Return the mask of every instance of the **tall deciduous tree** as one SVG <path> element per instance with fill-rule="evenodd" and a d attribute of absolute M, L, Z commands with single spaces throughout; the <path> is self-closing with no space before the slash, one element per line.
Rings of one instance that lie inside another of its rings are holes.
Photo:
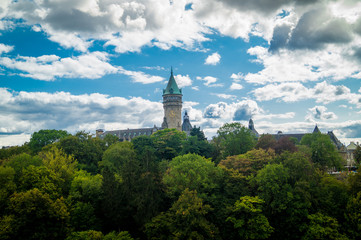
<path fill-rule="evenodd" d="M 163 181 L 168 188 L 168 192 L 172 198 L 177 198 L 185 189 L 196 190 L 200 194 L 204 196 L 212 193 L 215 189 L 219 187 L 218 182 L 222 174 L 221 169 L 216 167 L 214 163 L 210 160 L 195 154 L 186 154 L 186 155 L 175 157 L 169 164 L 169 168 L 163 177 Z"/>
<path fill-rule="evenodd" d="M 219 239 L 218 230 L 215 225 L 207 220 L 207 214 L 211 209 L 209 205 L 203 204 L 203 200 L 197 196 L 197 192 L 185 189 L 179 198 L 167 212 L 163 212 L 159 215 L 153 218 L 152 221 L 145 226 L 145 231 L 149 239 L 215 239 Z"/>
<path fill-rule="evenodd" d="M 55 142 L 65 137 L 70 135 L 67 131 L 61 130 L 41 130 L 33 133 L 30 140 L 29 145 L 33 152 L 36 153 L 38 152 L 45 146 Z"/>
<path fill-rule="evenodd" d="M 332 167 L 340 168 L 342 165 L 342 159 L 335 146 L 331 141 L 330 136 L 316 132 L 317 133 L 307 134 L 302 138 L 300 143 L 307 146 L 311 148 L 312 154 L 311 158 L 314 164 L 316 164 L 320 169 L 325 170 Z"/>
<path fill-rule="evenodd" d="M 168 160 L 170 160 L 175 157 L 179 155 L 182 149 L 182 141 L 186 139 L 186 134 L 185 132 L 181 132 L 175 129 L 163 129 L 165 130 L 160 130 L 151 135 L 158 158 Z"/>
<path fill-rule="evenodd" d="M 1 228 L 6 232 L 0 233 L 10 237 L 10 239 L 37 239 L 41 240 L 52 239 L 64 239 L 69 229 L 68 223 L 69 215 L 66 205 L 63 199 L 61 198 L 54 201 L 46 194 L 44 194 L 35 188 L 26 192 L 15 193 L 11 196 L 9 206 L 9 213 L 8 217 L 1 220 L 5 221 L 0 224 L 10 224 L 10 226 Z"/>
<path fill-rule="evenodd" d="M 236 123 L 227 123 L 222 126 L 217 132 L 218 136 L 216 137 L 220 139 L 220 145 L 222 146 L 223 156 L 224 157 L 236 155 L 245 153 L 250 150 L 254 147 L 256 143 L 256 139 L 253 133 L 247 128 L 243 126 L 239 123 L 235 122 Z"/>
<path fill-rule="evenodd" d="M 262 213 L 262 205 L 264 202 L 263 200 L 257 197 L 244 196 L 237 200 L 232 208 L 231 212 L 231 216 L 226 219 L 233 223 L 234 227 L 238 232 L 241 239 L 264 239 L 268 238 L 273 231 L 273 229 L 270 225 L 266 217 Z"/>

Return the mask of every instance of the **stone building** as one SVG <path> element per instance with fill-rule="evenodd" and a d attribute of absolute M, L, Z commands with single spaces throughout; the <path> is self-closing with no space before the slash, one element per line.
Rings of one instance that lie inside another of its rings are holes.
<path fill-rule="evenodd" d="M 110 134 L 118 137 L 120 141 L 131 141 L 135 137 L 143 135 L 150 136 L 156 131 L 168 128 L 174 128 L 180 131 L 185 131 L 188 136 L 192 128 L 187 112 L 185 112 L 183 124 L 181 116 L 182 110 L 182 89 L 179 88 L 176 82 L 173 74 L 173 70 L 171 68 L 171 75 L 169 79 L 168 83 L 166 87 L 163 91 L 163 103 L 164 115 L 163 122 L 160 128 L 155 125 L 149 128 L 128 129 L 104 131 L 103 129 L 96 130 L 96 136 L 100 138 L 104 138 L 108 134 Z"/>

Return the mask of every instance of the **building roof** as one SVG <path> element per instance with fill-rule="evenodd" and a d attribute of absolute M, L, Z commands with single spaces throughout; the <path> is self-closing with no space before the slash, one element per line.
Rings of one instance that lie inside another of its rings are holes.
<path fill-rule="evenodd" d="M 187 113 L 187 111 L 185 111 L 184 118 L 183 117 L 182 131 L 186 132 L 190 132 L 192 130 L 192 126 L 190 122 L 189 117 Z"/>
<path fill-rule="evenodd" d="M 182 90 L 180 89 L 179 88 L 174 78 L 173 74 L 173 70 L 171 68 L 171 75 L 168 82 L 166 89 L 163 90 L 163 95 L 173 94 L 182 95 Z"/>
<path fill-rule="evenodd" d="M 353 142 L 352 142 L 347 146 L 347 150 L 356 150 L 357 146 L 358 145 Z"/>

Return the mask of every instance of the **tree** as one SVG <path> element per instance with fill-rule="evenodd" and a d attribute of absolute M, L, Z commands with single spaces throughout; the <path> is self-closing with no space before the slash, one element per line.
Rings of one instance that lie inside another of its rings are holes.
<path fill-rule="evenodd" d="M 359 145 L 358 144 L 355 150 L 354 157 L 354 158 L 357 164 L 361 164 L 361 146 Z"/>
<path fill-rule="evenodd" d="M 38 152 L 45 146 L 55 142 L 65 137 L 70 135 L 67 131 L 61 130 L 41 130 L 33 133 L 30 140 L 29 145 L 29 146 L 34 153 Z"/>
<path fill-rule="evenodd" d="M 111 146 L 111 145 L 116 143 L 119 142 L 119 138 L 115 135 L 110 134 L 106 134 L 106 135 L 103 140 L 104 140 L 107 146 Z"/>
<path fill-rule="evenodd" d="M 59 148 L 63 149 L 66 154 L 71 155 L 77 160 L 79 164 L 79 168 L 95 174 L 99 173 L 98 168 L 98 163 L 102 158 L 103 154 L 106 149 L 106 142 L 98 138 L 94 138 L 89 134 L 82 131 L 73 136 L 69 136 L 64 138 L 59 141 Z"/>
<path fill-rule="evenodd" d="M 256 140 L 254 134 L 247 128 L 243 126 L 239 123 L 235 122 L 236 123 L 227 123 L 222 126 L 217 132 L 219 138 L 223 153 L 223 157 L 231 156 L 245 153 L 253 148 L 256 144 Z"/>
<path fill-rule="evenodd" d="M 185 189 L 179 198 L 167 212 L 163 212 L 159 215 L 153 218 L 151 222 L 145 225 L 145 231 L 149 239 L 219 239 L 218 230 L 212 223 L 207 220 L 207 214 L 211 209 L 209 205 L 203 204 L 203 200 L 197 196 L 197 192 Z"/>
<path fill-rule="evenodd" d="M 156 153 L 159 159 L 171 160 L 173 158 L 179 155 L 182 149 L 182 141 L 186 139 L 186 134 L 185 132 L 181 132 L 175 129 L 163 129 L 165 130 L 160 130 L 151 135 L 151 138 L 154 144 L 155 150 L 156 148 Z"/>
<path fill-rule="evenodd" d="M 198 138 L 197 139 L 200 141 L 207 140 L 203 131 L 199 129 L 201 128 L 199 126 L 198 129 L 195 125 L 191 130 L 190 132 L 190 136 L 194 136 Z"/>
<path fill-rule="evenodd" d="M 280 154 L 285 151 L 292 152 L 298 151 L 297 150 L 297 146 L 296 148 L 294 141 L 293 143 L 289 137 L 281 137 L 277 142 L 274 147 L 276 153 L 279 154 Z"/>
<path fill-rule="evenodd" d="M 10 197 L 8 209 L 9 207 L 9 214 L 7 218 L 5 218 L 6 223 L 11 225 L 11 227 L 4 227 L 6 232 L 2 234 L 10 236 L 13 239 L 64 239 L 68 230 L 68 224 L 69 214 L 63 198 L 58 199 L 54 201 L 50 198 L 48 194 L 43 194 L 37 188 L 25 192 L 15 193 Z"/>
<path fill-rule="evenodd" d="M 9 196 L 16 190 L 16 185 L 14 182 L 14 178 L 15 172 L 13 168 L 9 167 L 0 166 L 0 216 L 2 215 L 4 210 L 7 205 Z"/>
<path fill-rule="evenodd" d="M 111 172 L 115 173 L 120 173 L 122 166 L 127 162 L 135 160 L 136 155 L 132 143 L 128 142 L 120 142 L 111 146 L 104 152 L 103 157 L 101 162 L 99 162 L 99 166 L 103 168 L 108 168 Z"/>
<path fill-rule="evenodd" d="M 352 197 L 350 198 L 348 203 L 347 204 L 345 216 L 346 218 L 347 230 L 353 239 L 360 239 L 361 237 L 361 192 L 359 192 L 356 197 Z"/>
<path fill-rule="evenodd" d="M 312 154 L 311 158 L 314 164 L 324 171 L 331 167 L 340 168 L 341 166 L 342 159 L 336 148 L 332 143 L 330 137 L 327 135 L 317 132 L 310 134 L 306 134 L 301 140 L 300 144 L 310 147 Z"/>
<path fill-rule="evenodd" d="M 52 146 L 48 151 L 38 154 L 43 158 L 42 162 L 44 166 L 51 170 L 56 174 L 57 178 L 61 179 L 65 182 L 64 183 L 61 187 L 62 191 L 67 194 L 69 191 L 71 182 L 74 176 L 76 169 L 78 163 L 77 162 L 73 157 L 66 154 L 65 154 L 63 150 L 59 149 L 55 146 Z"/>
<path fill-rule="evenodd" d="M 266 217 L 262 213 L 262 206 L 264 202 L 263 200 L 257 197 L 244 196 L 237 200 L 232 208 L 231 212 L 231 216 L 226 219 L 233 223 L 234 227 L 238 232 L 240 239 L 264 239 L 268 238 L 273 231 L 273 229 L 270 225 Z"/>
<path fill-rule="evenodd" d="M 342 240 L 347 240 L 347 237 L 339 233 L 338 228 L 339 230 L 339 225 L 337 220 L 331 217 L 324 215 L 321 213 L 318 213 L 310 215 L 309 214 L 308 218 L 310 222 L 306 233 L 304 237 L 302 238 L 305 240 L 325 239 Z"/>
<path fill-rule="evenodd" d="M 255 147 L 256 148 L 258 149 L 261 148 L 265 150 L 268 150 L 270 148 L 274 149 L 277 142 L 275 138 L 270 134 L 262 134 L 259 138 Z"/>
<path fill-rule="evenodd" d="M 217 168 L 214 163 L 210 161 L 210 160 L 195 154 L 186 154 L 186 155 L 175 157 L 169 164 L 169 168 L 166 172 L 163 177 L 163 183 L 167 186 L 167 190 L 170 196 L 176 199 L 185 189 L 196 190 L 201 196 L 205 196 L 212 193 L 215 189 L 219 187 L 218 182 L 221 177 L 222 173 L 221 169 Z"/>
<path fill-rule="evenodd" d="M 182 155 L 189 153 L 192 153 L 200 155 L 205 157 L 208 158 L 212 156 L 212 150 L 213 152 L 212 145 L 207 142 L 209 141 L 203 140 L 198 140 L 200 139 L 196 136 L 190 136 L 185 140 L 184 140 L 182 146 L 183 144 Z"/>
<path fill-rule="evenodd" d="M 8 166 L 14 169 L 15 173 L 14 180 L 15 183 L 18 183 L 21 176 L 23 170 L 30 166 L 41 166 L 42 164 L 42 159 L 38 156 L 32 156 L 26 153 L 24 153 L 17 155 L 13 156 L 7 161 L 3 164 L 6 166 Z"/>
<path fill-rule="evenodd" d="M 275 152 L 271 149 L 264 150 L 262 149 L 254 149 L 242 154 L 228 157 L 220 162 L 219 165 L 221 167 L 238 172 L 244 176 L 249 176 L 253 174 L 254 175 L 266 165 L 271 162 L 275 157 Z"/>
<path fill-rule="evenodd" d="M 152 139 L 150 136 L 142 135 L 143 136 L 139 136 L 132 139 L 132 144 L 133 144 L 137 159 L 140 161 L 141 165 L 145 171 L 153 171 L 151 172 L 157 171 L 158 164 L 159 160 L 156 155 L 156 150 Z"/>
<path fill-rule="evenodd" d="M 293 197 L 292 194 L 291 187 L 288 182 L 289 180 L 289 174 L 286 168 L 281 164 L 269 164 L 259 171 L 257 175 L 254 179 L 258 187 L 258 196 L 263 199 L 264 199 L 267 204 L 267 208 L 268 214 L 273 214 L 281 212 L 287 208 L 288 203 L 292 201 Z"/>

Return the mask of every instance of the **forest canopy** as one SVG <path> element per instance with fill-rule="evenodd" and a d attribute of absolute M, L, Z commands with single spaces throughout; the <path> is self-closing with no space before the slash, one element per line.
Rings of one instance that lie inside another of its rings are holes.
<path fill-rule="evenodd" d="M 223 125 L 218 131 L 218 135 L 209 142 L 199 128 L 192 129 L 190 137 L 174 129 L 160 130 L 150 136 L 139 136 L 128 142 L 120 142 L 111 135 L 101 139 L 84 132 L 79 132 L 73 135 L 61 130 L 41 130 L 33 134 L 30 142 L 23 145 L 0 150 L 0 239 L 65 239 L 69 240 L 92 239 L 300 239 L 361 239 L 361 171 L 351 173 L 346 171 L 336 175 L 330 174 L 329 170 L 343 170 L 342 158 L 328 136 L 320 133 L 308 134 L 298 143 L 293 139 L 285 138 L 277 140 L 270 135 L 263 135 L 258 138 L 247 128 L 237 122 Z"/>

